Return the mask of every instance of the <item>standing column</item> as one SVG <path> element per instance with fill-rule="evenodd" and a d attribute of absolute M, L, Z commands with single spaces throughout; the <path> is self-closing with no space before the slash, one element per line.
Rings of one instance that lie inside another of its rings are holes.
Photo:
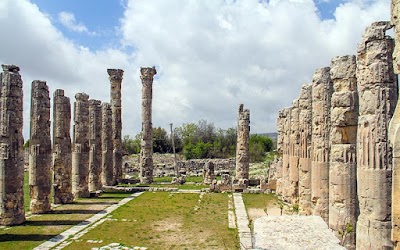
<path fill-rule="evenodd" d="M 284 110 L 280 110 L 278 114 L 277 125 L 277 130 L 278 134 L 277 141 L 277 146 L 278 160 L 276 172 L 276 181 L 277 179 L 276 186 L 276 194 L 280 195 L 282 194 L 283 182 L 283 164 L 282 159 L 284 139 L 284 130 L 285 114 Z"/>
<path fill-rule="evenodd" d="M 326 223 L 329 223 L 329 160 L 330 148 L 329 144 L 330 126 L 330 109 L 332 90 L 333 92 L 332 83 L 330 76 L 330 67 L 324 67 L 326 68 L 317 69 L 313 75 L 312 96 L 312 108 L 313 112 L 312 121 L 312 142 L 311 183 L 311 197 L 313 212 L 314 215 L 318 215 L 322 217 Z"/>
<path fill-rule="evenodd" d="M 39 81 L 37 80 L 32 82 L 31 97 L 30 131 L 30 141 L 29 145 L 30 149 L 29 172 L 29 176 L 30 196 L 31 200 L 30 205 L 30 209 L 33 214 L 45 213 L 51 210 L 50 198 L 51 188 L 51 174 L 52 154 L 50 134 L 50 100 L 48 88 L 45 81 Z"/>
<path fill-rule="evenodd" d="M 289 193 L 289 159 L 290 137 L 290 132 L 291 114 L 292 108 L 285 108 L 284 110 L 283 139 L 283 143 L 282 170 L 282 198 L 287 201 L 288 201 Z"/>
<path fill-rule="evenodd" d="M 249 164 L 250 160 L 249 151 L 250 124 L 250 109 L 244 109 L 243 104 L 239 104 L 238 117 L 237 139 L 236 158 L 236 173 L 235 180 L 234 184 L 237 184 L 239 189 L 247 188 L 249 180 Z"/>
<path fill-rule="evenodd" d="M 2 65 L 3 72 L 0 75 L 1 80 L 0 97 L 0 225 L 12 225 L 21 224 L 25 221 L 24 200 L 24 195 L 23 191 L 24 179 L 23 150 L 23 138 L 22 134 L 23 120 L 23 92 L 22 87 L 23 83 L 19 71 L 19 67 L 14 65 Z"/>
<path fill-rule="evenodd" d="M 291 114 L 290 130 L 289 159 L 289 172 L 288 201 L 295 205 L 298 201 L 298 193 L 299 171 L 299 144 L 300 140 L 299 125 L 299 99 L 294 99 Z"/>
<path fill-rule="evenodd" d="M 101 167 L 101 177 L 102 185 L 106 185 L 108 186 L 114 184 L 113 175 L 113 163 L 112 159 L 113 153 L 112 127 L 112 112 L 111 107 L 109 103 L 102 103 L 101 109 L 102 121 L 101 130 L 102 128 L 101 137 L 102 156 Z"/>
<path fill-rule="evenodd" d="M 358 47 L 357 56 L 357 80 L 359 95 L 359 115 L 357 137 L 357 172 L 358 196 L 360 211 L 357 223 L 357 249 L 388 249 L 392 247 L 392 243 L 390 239 L 391 227 L 391 196 L 392 174 L 392 151 L 388 143 L 388 125 L 394 111 L 398 93 L 397 78 L 393 71 L 392 55 L 394 46 L 393 39 L 385 35 L 386 30 L 391 28 L 390 22 L 376 22 L 367 28 L 362 40 Z"/>
<path fill-rule="evenodd" d="M 157 73 L 155 67 L 150 68 L 141 68 L 142 92 L 142 136 L 140 158 L 140 181 L 145 184 L 152 183 L 153 179 L 153 164 L 152 155 L 153 151 L 152 142 L 152 87 L 154 75 Z"/>
<path fill-rule="evenodd" d="M 112 127 L 113 149 L 113 161 L 114 183 L 118 180 L 122 178 L 122 129 L 121 106 L 121 85 L 124 71 L 120 69 L 107 69 L 111 86 L 111 92 L 110 94 L 111 98 L 112 120 Z"/>
<path fill-rule="evenodd" d="M 312 84 L 307 84 L 302 87 L 299 99 L 299 107 L 300 111 L 299 116 L 299 122 L 300 142 L 299 149 L 300 147 L 299 164 L 299 202 L 300 214 L 307 215 L 311 215 L 311 137 L 312 129 L 311 125 L 312 121 Z"/>
<path fill-rule="evenodd" d="M 77 198 L 85 198 L 90 197 L 88 186 L 89 162 L 89 106 L 88 102 L 89 96 L 84 93 L 79 93 L 75 95 L 74 112 L 73 140 L 72 167 L 72 191 L 76 199 Z"/>
<path fill-rule="evenodd" d="M 334 57 L 331 62 L 331 68 L 330 73 L 334 90 L 331 101 L 331 131 L 330 135 L 331 147 L 329 178 L 330 185 L 329 192 L 329 227 L 334 230 L 339 238 L 344 236 L 339 234 L 339 231 L 344 232 L 351 225 L 353 231 L 346 235 L 344 246 L 348 249 L 355 249 L 356 245 L 355 236 L 355 230 L 358 213 L 357 189 L 357 185 L 356 175 L 357 171 L 356 158 L 356 153 L 358 113 L 358 100 L 356 70 L 356 60 L 355 56 Z"/>
<path fill-rule="evenodd" d="M 89 146 L 90 150 L 89 155 L 89 192 L 94 192 L 98 190 L 102 189 L 101 178 L 102 149 L 101 142 L 101 135 L 102 137 L 101 128 L 102 123 L 101 108 L 101 100 L 95 100 L 91 99 L 89 102 Z"/>
<path fill-rule="evenodd" d="M 54 92 L 53 99 L 53 159 L 54 181 L 53 188 L 54 186 L 54 204 L 64 204 L 73 202 L 72 186 L 71 179 L 72 164 L 71 159 L 72 155 L 70 131 L 71 115 L 71 108 L 70 99 L 64 95 L 64 90 L 58 89 Z"/>

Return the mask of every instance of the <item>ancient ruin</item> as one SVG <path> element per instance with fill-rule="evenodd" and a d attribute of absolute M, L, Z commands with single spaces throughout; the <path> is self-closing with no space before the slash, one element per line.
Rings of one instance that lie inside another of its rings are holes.
<path fill-rule="evenodd" d="M 89 182 L 88 184 L 89 192 L 94 192 L 102 188 L 101 176 L 102 150 L 102 144 L 101 146 L 102 138 L 102 128 L 101 130 L 102 122 L 102 115 L 101 113 L 102 109 L 100 100 L 91 99 L 89 102 L 89 146 L 90 150 L 89 157 Z"/>
<path fill-rule="evenodd" d="M 142 135 L 140 157 L 140 183 L 151 183 L 153 180 L 153 161 L 152 156 L 153 152 L 152 133 L 152 87 L 154 75 L 157 73 L 155 67 L 149 68 L 141 68 L 142 94 Z"/>
<path fill-rule="evenodd" d="M 89 143 L 89 96 L 84 93 L 79 93 L 75 95 L 74 112 L 73 139 L 72 166 L 72 191 L 76 199 L 77 198 L 82 198 L 90 196 L 88 185 L 89 163 L 89 150 L 90 152 Z"/>
<path fill-rule="evenodd" d="M 238 186 L 237 188 L 240 189 L 246 188 L 248 186 L 249 174 L 249 165 L 250 161 L 249 150 L 250 128 L 250 109 L 244 109 L 243 103 L 239 105 L 238 116 L 237 138 L 236 157 L 236 172 L 234 184 Z"/>
<path fill-rule="evenodd" d="M 72 185 L 71 181 L 72 163 L 71 161 L 72 153 L 70 132 L 71 114 L 71 106 L 69 97 L 64 96 L 64 90 L 58 89 L 54 92 L 53 99 L 53 165 L 54 181 L 53 185 L 54 191 L 54 204 L 64 204 L 73 202 Z"/>
<path fill-rule="evenodd" d="M 277 141 L 277 153 L 279 157 L 277 160 L 279 165 L 276 166 L 276 194 L 282 195 L 283 181 L 283 163 L 282 158 L 284 146 L 284 125 L 286 117 L 286 113 L 285 110 L 280 110 L 278 114 L 277 123 L 277 130 L 278 134 Z"/>
<path fill-rule="evenodd" d="M 333 82 L 333 92 L 331 100 L 330 160 L 329 165 L 329 227 L 336 231 L 337 236 L 340 237 L 339 232 L 344 232 L 349 225 L 354 228 L 356 224 L 358 213 L 356 177 L 357 170 L 356 151 L 356 141 L 358 117 L 358 100 L 356 70 L 356 56 L 340 56 L 332 59 L 331 64 L 330 75 Z M 347 249 L 355 249 L 355 230 L 347 235 L 345 245 Z"/>
<path fill-rule="evenodd" d="M 36 214 L 45 213 L 51 210 L 50 198 L 51 188 L 51 174 L 52 154 L 50 128 L 50 102 L 49 91 L 45 81 L 36 80 L 32 82 L 31 97 L 30 131 L 30 143 L 29 176 L 30 198 L 31 198 L 30 207 L 31 213 Z"/>
<path fill-rule="evenodd" d="M 114 182 L 121 178 L 122 178 L 122 126 L 121 109 L 122 105 L 121 100 L 121 87 L 123 76 L 124 71 L 120 69 L 107 69 L 107 74 L 108 72 L 111 88 L 110 94 L 111 98 L 111 103 L 110 101 L 112 112 L 112 127 L 113 149 L 113 168 Z"/>
<path fill-rule="evenodd" d="M 23 120 L 23 83 L 19 71 L 19 67 L 14 65 L 2 65 L 3 72 L 0 75 L 1 80 L 0 97 L 0 225 L 14 225 L 23 223 L 25 221 L 24 200 L 24 195 L 23 191 L 24 179 L 23 152 L 23 144 L 24 142 L 22 134 Z"/>
<path fill-rule="evenodd" d="M 214 163 L 212 161 L 208 161 L 204 166 L 203 177 L 203 184 L 208 185 L 210 185 L 213 181 L 215 178 L 214 167 L 215 169 Z"/>
<path fill-rule="evenodd" d="M 388 143 L 388 126 L 396 105 L 398 92 L 397 77 L 393 71 L 392 56 L 394 45 L 393 39 L 385 35 L 386 30 L 391 28 L 390 22 L 376 22 L 367 28 L 357 50 L 357 82 L 359 94 L 359 111 L 357 137 L 357 188 L 360 213 L 357 223 L 357 248 L 364 249 L 372 248 L 381 249 L 393 247 L 390 238 L 391 222 L 392 154 L 392 150 Z"/>
<path fill-rule="evenodd" d="M 287 109 L 283 109 L 283 131 L 282 135 L 283 139 L 283 146 L 282 153 L 283 151 L 282 160 L 282 176 L 281 181 L 282 187 L 281 189 L 282 193 L 282 198 L 287 201 L 288 201 L 289 191 L 289 152 L 290 138 L 289 133 L 290 135 L 290 129 L 291 113 L 292 109 L 290 108 L 285 108 Z"/>
<path fill-rule="evenodd" d="M 102 185 L 114 185 L 113 170 L 113 163 L 112 159 L 113 153 L 112 127 L 112 112 L 111 107 L 109 103 L 104 103 L 104 101 L 101 105 L 101 113 L 102 117 L 101 124 L 101 147 L 102 151 L 101 166 L 101 179 Z"/>

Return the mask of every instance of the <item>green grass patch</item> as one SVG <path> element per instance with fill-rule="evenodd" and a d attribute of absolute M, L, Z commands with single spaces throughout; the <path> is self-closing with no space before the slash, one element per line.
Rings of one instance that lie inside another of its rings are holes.
<path fill-rule="evenodd" d="M 246 207 L 246 209 L 253 208 L 260 209 L 264 209 L 271 205 L 272 205 L 278 201 L 278 198 L 273 194 L 244 194 L 242 195 L 244 203 Z"/>

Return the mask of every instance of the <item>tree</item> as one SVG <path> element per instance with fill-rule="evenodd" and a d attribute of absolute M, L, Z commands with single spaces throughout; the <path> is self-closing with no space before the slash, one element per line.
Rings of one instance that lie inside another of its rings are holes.
<path fill-rule="evenodd" d="M 122 142 L 122 148 L 125 153 L 130 154 L 135 154 L 140 153 L 140 149 L 141 133 L 137 134 L 134 139 L 127 135 L 124 136 Z"/>
<path fill-rule="evenodd" d="M 158 128 L 153 128 L 153 152 L 158 153 L 171 153 L 172 151 L 172 143 L 168 135 L 166 130 L 160 127 L 156 127 Z"/>
<path fill-rule="evenodd" d="M 249 144 L 249 150 L 250 158 L 251 162 L 260 162 L 264 160 L 265 154 L 267 152 L 271 151 L 273 146 L 273 141 L 267 136 L 263 135 L 253 134 L 254 135 L 250 135 Z"/>

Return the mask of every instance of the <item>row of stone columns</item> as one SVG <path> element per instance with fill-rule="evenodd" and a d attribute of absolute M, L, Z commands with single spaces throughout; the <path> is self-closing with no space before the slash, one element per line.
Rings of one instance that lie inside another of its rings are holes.
<path fill-rule="evenodd" d="M 281 156 L 277 178 L 277 192 L 287 201 L 300 206 L 300 213 L 307 215 L 312 214 L 321 216 L 338 235 L 351 227 L 343 242 L 347 249 L 354 249 L 357 244 L 357 249 L 385 249 L 393 246 L 390 239 L 391 223 L 392 151 L 388 139 L 388 130 L 389 122 L 393 114 L 398 95 L 397 78 L 393 71 L 392 55 L 394 46 L 394 40 L 384 34 L 391 27 L 388 22 L 377 22 L 368 27 L 358 47 L 357 56 L 344 56 L 332 58 L 330 67 L 322 68 L 315 71 L 312 83 L 303 86 L 299 98 L 294 101 L 292 107 L 281 110 L 278 116 L 278 151 Z"/>

